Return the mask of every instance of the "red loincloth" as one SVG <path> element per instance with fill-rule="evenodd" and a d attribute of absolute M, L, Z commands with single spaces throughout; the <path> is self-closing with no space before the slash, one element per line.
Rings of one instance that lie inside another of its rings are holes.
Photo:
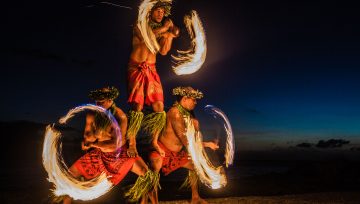
<path fill-rule="evenodd" d="M 128 66 L 128 92 L 129 94 L 128 103 L 134 102 L 143 105 L 145 97 L 145 105 L 151 105 L 151 103 L 158 101 L 164 101 L 162 85 L 161 86 L 160 78 L 156 70 L 155 64 L 150 64 L 146 62 L 138 63 L 139 62 L 130 61 Z"/>
<path fill-rule="evenodd" d="M 105 172 L 111 182 L 115 185 L 119 183 L 126 175 L 132 167 L 135 161 L 140 159 L 140 157 L 131 158 L 127 156 L 127 148 L 125 145 L 119 149 L 115 152 L 103 152 L 97 148 L 92 150 L 84 155 L 76 161 L 74 165 L 78 170 L 86 179 L 90 179 L 94 178 L 98 176 L 103 172 Z M 115 156 L 120 153 L 118 157 Z"/>
<path fill-rule="evenodd" d="M 167 175 L 172 172 L 179 168 L 184 166 L 184 165 L 190 161 L 187 152 L 184 150 L 179 151 L 181 152 L 173 152 L 168 149 L 160 142 L 158 142 L 159 146 L 165 151 L 165 157 L 161 157 L 159 153 L 157 151 L 153 151 L 150 153 L 150 157 L 151 159 L 160 158 L 158 157 L 162 158 L 162 172 L 166 175 Z"/>

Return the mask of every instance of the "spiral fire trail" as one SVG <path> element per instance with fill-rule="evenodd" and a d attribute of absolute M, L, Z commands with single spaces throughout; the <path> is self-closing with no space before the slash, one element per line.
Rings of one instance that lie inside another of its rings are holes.
<path fill-rule="evenodd" d="M 91 200 L 97 198 L 106 193 L 113 187 L 112 183 L 108 181 L 105 173 L 102 173 L 99 177 L 86 181 L 80 181 L 72 176 L 68 170 L 68 168 L 63 159 L 61 153 L 62 152 L 61 133 L 49 124 L 46 129 L 43 147 L 43 165 L 48 174 L 48 180 L 54 184 L 53 192 L 56 196 L 67 195 L 76 200 Z M 79 106 L 69 111 L 68 114 L 60 119 L 58 123 L 64 124 L 77 113 L 86 110 L 90 110 L 98 112 L 107 116 L 112 122 L 117 137 L 121 137 L 120 129 L 115 118 L 108 112 L 104 109 L 98 106 L 89 104 L 87 105 Z"/>
<path fill-rule="evenodd" d="M 234 156 L 235 145 L 234 140 L 232 129 L 231 125 L 229 120 L 223 111 L 216 107 L 212 105 L 209 105 L 205 106 L 205 111 L 212 115 L 214 118 L 218 118 L 218 117 L 222 119 L 224 123 L 223 123 L 227 136 L 225 154 L 225 161 L 226 167 L 233 164 Z"/>
<path fill-rule="evenodd" d="M 147 47 L 151 52 L 155 54 L 159 51 L 160 47 L 157 41 L 154 33 L 149 25 L 150 16 L 150 12 L 152 8 L 157 2 L 158 1 L 150 0 L 145 0 L 140 4 L 139 9 L 137 21 L 137 26 L 140 31 L 141 34 Z M 161 1 L 170 3 L 173 1 L 171 0 L 163 0 Z"/>
<path fill-rule="evenodd" d="M 206 54 L 207 50 L 205 33 L 200 19 L 196 11 L 192 10 L 190 15 L 186 15 L 184 18 L 184 23 L 189 34 L 191 41 L 191 47 L 187 50 L 177 50 L 177 55 L 171 55 L 174 61 L 174 65 L 172 67 L 173 71 L 178 75 L 185 75 L 194 73 L 199 70 L 202 66 L 206 58 Z M 156 54 L 160 50 L 160 46 L 149 24 L 151 12 L 152 7 L 156 4 L 157 1 L 151 0 L 145 0 L 140 4 L 137 21 L 137 26 L 140 32 L 147 47 L 152 53 Z M 161 0 L 164 2 L 172 3 L 172 0 Z"/>
<path fill-rule="evenodd" d="M 172 67 L 174 72 L 178 75 L 184 75 L 191 74 L 199 70 L 203 64 L 206 58 L 206 54 L 207 50 L 205 33 L 200 19 L 196 11 L 191 11 L 191 16 L 184 16 L 184 22 L 191 39 L 191 46 L 188 50 L 182 51 L 177 49 L 178 55 L 176 56 L 172 55 L 172 57 L 175 61 L 175 65 Z"/>
<path fill-rule="evenodd" d="M 216 167 L 211 163 L 203 147 L 202 140 L 202 136 L 200 132 L 195 130 L 194 126 L 190 118 L 191 117 L 185 117 L 186 129 L 186 136 L 188 140 L 188 151 L 190 155 L 196 171 L 199 177 L 201 182 L 207 186 L 213 189 L 219 189 L 227 184 L 227 179 L 222 166 Z"/>

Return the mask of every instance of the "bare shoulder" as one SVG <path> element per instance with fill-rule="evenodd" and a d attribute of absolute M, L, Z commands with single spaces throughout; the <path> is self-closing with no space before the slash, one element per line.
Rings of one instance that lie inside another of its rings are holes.
<path fill-rule="evenodd" d="M 167 114 L 168 120 L 172 121 L 173 122 L 178 122 L 183 121 L 183 118 L 180 112 L 176 107 L 172 107 L 171 110 L 170 108 Z"/>
<path fill-rule="evenodd" d="M 200 130 L 200 124 L 198 120 L 199 119 L 193 118 L 192 118 L 193 123 L 196 130 Z"/>
<path fill-rule="evenodd" d="M 95 114 L 90 112 L 86 114 L 86 121 L 88 122 L 92 122 L 94 120 L 95 116 Z"/>
<path fill-rule="evenodd" d="M 175 118 L 180 116 L 180 114 L 179 110 L 175 107 L 171 107 L 167 113 L 167 117 L 168 116 L 173 118 L 174 116 Z"/>
<path fill-rule="evenodd" d="M 123 119 L 127 119 L 127 116 L 126 115 L 123 111 L 123 110 L 118 107 L 116 107 L 116 114 L 115 112 L 116 117 L 121 118 L 123 121 Z"/>

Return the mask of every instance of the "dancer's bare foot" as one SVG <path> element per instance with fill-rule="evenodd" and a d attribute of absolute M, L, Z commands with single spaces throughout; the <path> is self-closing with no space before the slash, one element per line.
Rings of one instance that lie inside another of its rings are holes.
<path fill-rule="evenodd" d="M 142 197 L 140 203 L 141 204 L 148 204 L 148 195 L 146 195 Z"/>
<path fill-rule="evenodd" d="M 149 194 L 149 198 L 152 204 L 158 204 L 157 191 L 157 189 L 154 189 L 150 191 Z"/>
<path fill-rule="evenodd" d="M 205 200 L 199 197 L 197 198 L 192 198 L 191 203 L 192 204 L 207 204 L 209 203 Z"/>

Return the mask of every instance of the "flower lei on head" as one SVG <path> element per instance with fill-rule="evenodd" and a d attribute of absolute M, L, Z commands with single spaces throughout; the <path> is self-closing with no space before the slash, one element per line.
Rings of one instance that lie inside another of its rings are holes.
<path fill-rule="evenodd" d="M 90 92 L 89 97 L 90 98 L 96 101 L 107 99 L 113 100 L 117 98 L 119 96 L 119 92 L 118 89 L 112 86 L 113 87 L 108 87 L 95 90 Z"/>
<path fill-rule="evenodd" d="M 171 15 L 171 2 L 168 2 L 160 0 L 152 7 L 152 11 L 157 8 L 160 7 L 164 8 L 164 16 L 167 17 L 170 15 Z"/>
<path fill-rule="evenodd" d="M 99 101 L 107 99 L 113 100 L 119 96 L 119 92 L 118 89 L 112 86 L 113 87 L 108 87 L 97 89 L 93 91 L 90 92 L 89 97 L 90 98 L 96 101 Z M 111 121 L 103 115 L 99 113 L 95 113 L 95 123 L 97 128 L 99 128 L 99 130 L 105 130 L 111 123 Z M 114 115 L 116 111 L 116 105 L 113 101 L 112 106 L 107 109 L 110 113 Z"/>
<path fill-rule="evenodd" d="M 172 90 L 172 94 L 175 96 L 184 96 L 191 97 L 195 99 L 199 99 L 203 98 L 204 95 L 203 94 L 201 91 L 193 89 L 192 87 L 177 87 Z"/>

